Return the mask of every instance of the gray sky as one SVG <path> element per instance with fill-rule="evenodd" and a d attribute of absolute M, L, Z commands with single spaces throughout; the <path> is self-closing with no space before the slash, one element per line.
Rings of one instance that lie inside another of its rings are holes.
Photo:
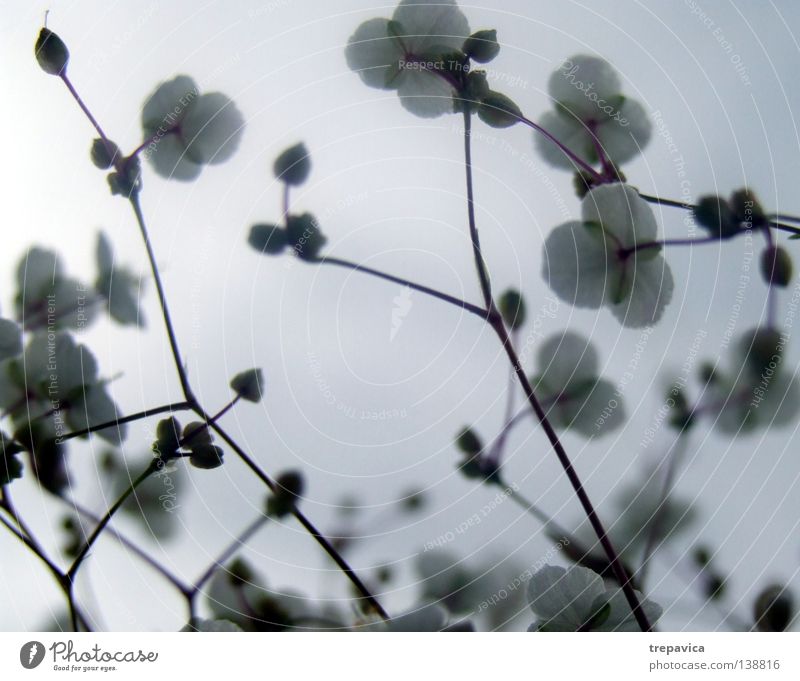
<path fill-rule="evenodd" d="M 208 169 L 191 185 L 161 179 L 146 169 L 142 199 L 193 384 L 209 410 L 229 399 L 228 378 L 249 366 L 263 366 L 269 387 L 263 404 L 241 406 L 225 420 L 269 472 L 300 466 L 309 476 L 308 514 L 332 530 L 331 506 L 344 495 L 356 495 L 377 536 L 364 540 L 351 559 L 362 570 L 386 560 L 396 563 L 403 579 L 385 601 L 395 611 L 415 600 L 409 566 L 424 544 L 458 525 L 494 496 L 457 475 L 452 437 L 463 424 L 474 423 L 490 438 L 501 424 L 509 368 L 494 335 L 477 320 L 413 292 L 403 324 L 391 338 L 393 301 L 402 289 L 357 274 L 256 255 L 245 243 L 250 224 L 279 219 L 280 192 L 271 175 L 272 160 L 284 148 L 302 139 L 312 152 L 314 174 L 292 199 L 296 210 L 316 213 L 329 240 L 327 251 L 479 301 L 467 234 L 459 116 L 420 120 L 402 109 L 394 93 L 368 89 L 346 66 L 342 48 L 361 20 L 390 15 L 393 8 L 352 0 L 329 3 L 276 0 L 269 2 L 2 2 L 5 155 L 0 310 L 10 315 L 15 262 L 31 242 L 59 249 L 70 272 L 90 279 L 96 230 L 105 229 L 122 261 L 145 273 L 146 260 L 128 206 L 109 194 L 103 176 L 87 161 L 92 130 L 59 82 L 40 73 L 32 53 L 43 14 L 71 49 L 70 76 L 113 139 L 128 151 L 140 143 L 140 105 L 159 82 L 181 72 L 193 76 L 203 91 L 219 90 L 233 97 L 248 121 L 241 149 L 229 163 Z M 628 92 L 659 117 L 676 146 L 655 134 L 644 155 L 624 168 L 631 184 L 672 199 L 733 190 L 749 182 L 770 210 L 799 214 L 800 137 L 793 111 L 800 109 L 796 72 L 800 7 L 790 0 L 762 2 L 532 2 L 508 0 L 487 6 L 461 4 L 473 28 L 497 28 L 502 46 L 493 87 L 511 96 L 534 121 L 549 107 L 546 78 L 565 56 L 594 52 L 618 67 Z M 677 556 L 697 538 L 713 544 L 745 614 L 759 584 L 795 578 L 800 553 L 797 442 L 794 428 L 729 441 L 700 428 L 693 435 L 678 489 L 698 506 L 702 518 L 672 549 Z M 543 314 L 553 297 L 540 275 L 541 242 L 554 226 L 580 213 L 569 175 L 538 162 L 528 128 L 495 131 L 481 125 L 474 140 L 478 221 L 495 288 L 519 287 L 544 334 L 570 328 L 591 336 L 601 353 L 605 376 L 616 382 L 626 370 L 642 333 L 621 328 L 608 311 L 577 311 L 561 303 L 552 317 Z M 630 420 L 623 430 L 589 444 L 570 433 L 563 438 L 595 502 L 612 518 L 614 492 L 667 451 L 671 435 L 663 430 L 648 448 L 640 443 L 654 420 L 669 374 L 679 370 L 700 332 L 702 357 L 717 358 L 742 265 L 743 243 L 666 253 L 677 282 L 673 302 L 647 342 L 625 394 Z M 164 559 L 191 577 L 251 518 L 263 501 L 261 488 L 231 454 L 222 470 L 189 472 L 182 505 L 183 536 L 165 548 Z M 150 323 L 144 334 L 101 322 L 84 335 L 113 383 L 115 397 L 127 413 L 180 397 L 151 281 L 144 304 Z M 184 616 L 181 604 L 108 539 L 88 565 L 109 628 L 176 629 Z M 275 585 L 343 596 L 347 587 L 296 523 L 263 531 L 247 552 Z M 530 425 L 511 438 L 506 477 L 565 523 L 576 523 L 581 513 L 542 432 Z M 58 598 L 47 574 L 9 538 L 0 534 L 0 626 L 35 628 Z M 536 524 L 505 503 L 452 547 L 470 560 L 513 555 L 523 566 L 535 563 L 549 550 Z M 15 485 L 16 498 L 50 546 L 58 543 L 54 528 L 59 509 L 25 481 Z M 105 506 L 93 480 L 100 444 L 72 446 L 78 495 L 99 512 Z M 739 332 L 755 325 L 764 311 L 766 287 L 753 277 L 737 325 Z M 410 488 L 429 490 L 427 510 L 412 519 L 384 510 Z M 667 556 L 657 566 L 654 597 L 667 608 L 684 587 L 664 574 L 673 562 Z M 154 426 L 138 423 L 122 452 L 133 461 L 148 449 Z M 665 615 L 665 626 L 707 629 L 719 626 L 713 616 L 692 619 L 678 609 Z M 683 214 L 667 209 L 657 213 L 664 236 L 686 236 Z M 689 184 L 681 186 L 676 157 L 681 157 Z M 793 291 L 780 296 L 782 318 Z M 392 418 L 368 418 L 383 409 Z"/>

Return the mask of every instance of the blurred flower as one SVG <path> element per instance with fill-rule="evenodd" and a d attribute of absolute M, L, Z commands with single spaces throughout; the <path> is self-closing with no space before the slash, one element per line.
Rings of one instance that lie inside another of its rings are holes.
<path fill-rule="evenodd" d="M 548 415 L 555 423 L 589 437 L 612 431 L 624 423 L 626 416 L 621 397 L 611 382 L 599 377 L 599 360 L 597 351 L 587 338 L 575 333 L 567 331 L 546 340 L 540 347 L 538 354 L 539 375 L 531 380 L 541 400 L 548 408 Z"/>
<path fill-rule="evenodd" d="M 203 165 L 222 163 L 230 159 L 237 150 L 244 127 L 244 118 L 230 98 L 218 92 L 200 94 L 195 82 L 189 76 L 181 75 L 159 85 L 144 105 L 141 119 L 145 140 L 149 142 L 143 151 L 157 173 L 163 177 L 186 181 L 199 177 Z"/>
<path fill-rule="evenodd" d="M 596 308 L 606 305 L 625 327 L 643 327 L 657 322 L 671 299 L 674 285 L 670 268 L 660 253 L 660 247 L 653 246 L 635 250 L 645 244 L 652 244 L 657 237 L 657 223 L 650 207 L 632 187 L 617 183 L 603 185 L 589 192 L 582 202 L 582 220 L 565 223 L 555 228 L 544 243 L 543 276 L 558 297 L 578 307 Z"/>
<path fill-rule="evenodd" d="M 623 164 L 638 155 L 651 138 L 651 125 L 644 108 L 641 104 L 622 95 L 620 79 L 615 69 L 605 60 L 593 56 L 577 55 L 564 61 L 551 76 L 548 85 L 549 93 L 555 104 L 555 109 L 544 114 L 538 123 L 562 144 L 583 159 L 594 162 L 599 159 L 598 146 L 614 165 Z M 554 166 L 574 170 L 574 163 L 555 143 L 536 132 L 535 141 L 538 150 L 545 160 Z"/>
<path fill-rule="evenodd" d="M 602 578 L 590 569 L 582 567 L 565 568 L 554 566 L 546 566 L 533 575 L 528 584 L 528 598 L 530 607 L 539 619 L 530 627 L 528 631 L 639 631 L 639 627 L 621 589 L 606 589 Z M 651 624 L 658 620 L 662 613 L 662 608 L 636 592 L 645 613 Z"/>
<path fill-rule="evenodd" d="M 375 18 L 362 23 L 350 38 L 345 53 L 348 65 L 369 87 L 397 90 L 402 104 L 409 112 L 421 117 L 430 118 L 454 112 L 454 102 L 457 86 L 449 72 L 450 63 L 460 51 L 470 33 L 468 22 L 454 0 L 402 0 L 395 10 L 392 19 Z"/>

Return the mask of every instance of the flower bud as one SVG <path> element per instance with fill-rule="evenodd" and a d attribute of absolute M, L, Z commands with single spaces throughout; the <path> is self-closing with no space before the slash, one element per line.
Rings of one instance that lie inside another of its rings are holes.
<path fill-rule="evenodd" d="M 65 73 L 69 58 L 69 52 L 65 44 L 58 35 L 43 26 L 35 44 L 35 56 L 41 68 L 47 73 L 53 75 L 61 75 Z"/>
<path fill-rule="evenodd" d="M 736 191 L 732 194 L 729 202 L 733 215 L 735 221 L 739 224 L 744 224 L 746 228 L 755 229 L 762 228 L 767 224 L 767 220 L 764 211 L 754 193 L 745 188 Z"/>
<path fill-rule="evenodd" d="M 267 224 L 257 224 L 252 227 L 248 238 L 248 242 L 252 248 L 259 252 L 271 255 L 276 255 L 281 253 L 285 249 L 288 244 L 287 234 L 285 230 L 277 225 Z"/>
<path fill-rule="evenodd" d="M 96 167 L 102 170 L 110 169 L 114 164 L 116 160 L 122 157 L 119 147 L 113 142 L 104 140 L 96 137 L 93 141 L 90 153 L 91 160 Z"/>
<path fill-rule="evenodd" d="M 311 167 L 309 152 L 302 142 L 283 151 L 275 161 L 273 168 L 276 178 L 289 185 L 299 185 L 305 182 L 310 173 Z"/>
<path fill-rule="evenodd" d="M 794 614 L 794 605 L 792 595 L 786 588 L 779 585 L 773 585 L 763 590 L 757 598 L 754 607 L 754 614 L 755 624 L 758 630 L 764 632 L 781 632 L 786 630 L 792 622 Z"/>
<path fill-rule="evenodd" d="M 231 381 L 230 386 L 238 396 L 245 400 L 255 403 L 260 401 L 263 394 L 264 380 L 262 372 L 260 368 L 254 368 L 237 374 Z"/>
<path fill-rule="evenodd" d="M 278 476 L 275 482 L 275 492 L 267 499 L 267 511 L 268 515 L 280 518 L 290 514 L 294 509 L 298 500 L 303 493 L 305 485 L 304 479 L 301 473 L 297 471 L 287 471 Z"/>
<path fill-rule="evenodd" d="M 762 275 L 767 283 L 781 287 L 787 287 L 792 277 L 792 261 L 790 256 L 786 250 L 779 246 L 769 246 L 763 251 L 760 263 Z"/>
<path fill-rule="evenodd" d="M 491 91 L 483 99 L 478 109 L 478 116 L 483 122 L 492 127 L 499 128 L 506 128 L 511 126 L 518 122 L 522 117 L 522 113 L 518 106 L 509 98 L 497 92 Z"/>
<path fill-rule="evenodd" d="M 474 33 L 466 39 L 462 48 L 464 53 L 473 60 L 480 63 L 486 63 L 494 59 L 499 53 L 500 47 L 497 41 L 497 34 L 496 30 L 482 30 Z"/>
<path fill-rule="evenodd" d="M 320 230 L 314 217 L 308 213 L 297 216 L 287 216 L 287 223 L 286 230 L 288 242 L 301 259 L 310 260 L 316 259 L 327 240 Z"/>
<path fill-rule="evenodd" d="M 512 330 L 516 330 L 520 328 L 524 325 L 526 317 L 526 306 L 523 298 L 518 290 L 510 289 L 503 293 L 499 300 L 499 308 L 504 321 Z"/>
<path fill-rule="evenodd" d="M 483 449 L 483 444 L 479 436 L 469 427 L 465 427 L 456 437 L 456 446 L 465 454 L 469 456 L 475 456 L 481 453 Z"/>
<path fill-rule="evenodd" d="M 702 227 L 713 234 L 725 238 L 732 237 L 740 231 L 739 223 L 735 218 L 728 203 L 720 196 L 702 196 L 693 210 L 696 222 Z"/>
<path fill-rule="evenodd" d="M 210 470 L 219 467 L 223 464 L 223 451 L 219 446 L 208 444 L 204 444 L 191 449 L 190 464 L 197 468 L 201 469 Z"/>

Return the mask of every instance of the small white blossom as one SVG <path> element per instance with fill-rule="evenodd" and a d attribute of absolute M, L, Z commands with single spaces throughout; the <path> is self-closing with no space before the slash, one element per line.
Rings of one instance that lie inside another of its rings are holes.
<path fill-rule="evenodd" d="M 530 607 L 539 619 L 530 627 L 528 631 L 639 631 L 638 625 L 621 589 L 606 589 L 602 578 L 590 569 L 578 566 L 567 568 L 553 566 L 545 566 L 531 577 L 527 590 Z M 663 614 L 660 606 L 644 598 L 640 593 L 636 592 L 645 614 L 652 624 Z"/>
<path fill-rule="evenodd" d="M 461 48 L 470 33 L 468 22 L 454 0 L 403 0 L 395 10 L 392 19 L 375 18 L 362 23 L 350 38 L 345 53 L 348 66 L 357 73 L 369 87 L 397 90 L 403 106 L 418 117 L 430 118 L 454 111 L 453 97 L 455 89 L 447 73 L 448 55 Z"/>
<path fill-rule="evenodd" d="M 674 285 L 670 268 L 660 253 L 660 247 L 636 248 L 655 241 L 657 234 L 657 224 L 652 210 L 633 188 L 622 184 L 605 184 L 589 192 L 582 202 L 582 221 L 569 222 L 556 227 L 544 243 L 543 276 L 559 298 L 578 307 L 597 309 L 606 305 L 625 327 L 642 327 L 656 323 L 661 317 L 672 296 Z"/>
<path fill-rule="evenodd" d="M 625 420 L 625 412 L 621 397 L 611 382 L 599 377 L 599 361 L 596 348 L 584 337 L 571 331 L 544 341 L 538 352 L 539 375 L 533 379 L 534 388 L 548 410 L 548 416 L 559 425 L 573 430 L 587 437 L 602 435 L 620 426 Z"/>
<path fill-rule="evenodd" d="M 218 92 L 200 94 L 196 84 L 190 77 L 182 75 L 160 84 L 144 105 L 142 116 L 142 125 L 145 137 L 149 142 L 143 153 L 151 162 L 156 172 L 163 177 L 187 181 L 199 176 L 203 165 L 221 163 L 230 159 L 238 147 L 244 126 L 244 118 L 230 98 Z"/>
<path fill-rule="evenodd" d="M 597 144 L 601 147 L 605 155 L 617 166 L 637 156 L 650 140 L 651 124 L 641 104 L 622 95 L 620 78 L 614 68 L 605 60 L 592 56 L 578 55 L 565 60 L 549 79 L 548 90 L 556 108 L 544 114 L 538 123 L 561 143 L 581 158 L 593 162 L 598 160 Z M 543 158 L 553 166 L 574 170 L 574 163 L 557 145 L 543 135 L 535 133 L 535 143 Z"/>

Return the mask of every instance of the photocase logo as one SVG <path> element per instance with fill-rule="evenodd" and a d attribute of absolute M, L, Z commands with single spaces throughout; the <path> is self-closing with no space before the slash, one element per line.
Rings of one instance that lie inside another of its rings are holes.
<path fill-rule="evenodd" d="M 406 285 L 398 295 L 394 297 L 392 301 L 394 305 L 392 312 L 391 319 L 390 342 L 394 340 L 403 322 L 403 320 L 408 314 L 412 307 L 411 296 L 411 289 Z"/>
<path fill-rule="evenodd" d="M 41 642 L 35 641 L 31 641 L 24 644 L 20 651 L 20 662 L 25 669 L 34 669 L 42 662 L 45 656 L 45 647 Z"/>

